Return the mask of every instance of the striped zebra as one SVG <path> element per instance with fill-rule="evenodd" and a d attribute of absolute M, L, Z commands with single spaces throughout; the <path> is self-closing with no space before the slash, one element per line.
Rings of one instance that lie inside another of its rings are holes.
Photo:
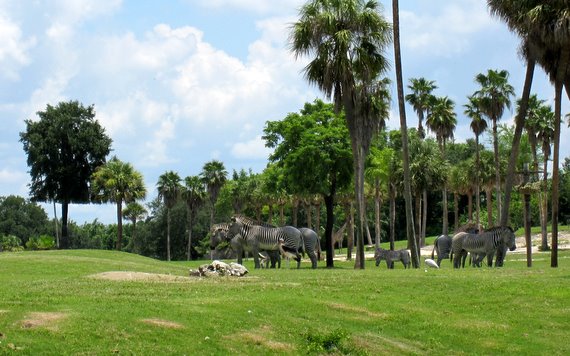
<path fill-rule="evenodd" d="M 230 239 L 228 235 L 230 224 L 228 223 L 222 223 L 213 225 L 214 228 L 210 238 L 210 249 L 213 250 L 223 241 L 228 241 L 232 250 L 236 253 L 238 265 L 243 263 L 243 252 L 252 252 L 251 248 L 246 244 L 239 234 Z M 266 269 L 270 265 L 271 268 L 281 268 L 281 256 L 279 251 L 266 251 L 264 250 L 259 252 L 259 256 L 264 264 Z"/>
<path fill-rule="evenodd" d="M 516 249 L 514 230 L 510 227 L 493 227 L 480 234 L 474 234 L 463 232 L 456 234 L 452 240 L 452 246 L 450 258 L 453 262 L 454 268 L 459 268 L 461 264 L 461 259 L 468 252 L 479 255 L 476 259 L 478 260 L 483 253 L 487 258 L 487 265 L 492 268 L 493 257 L 498 249 L 508 248 L 512 251 Z"/>
<path fill-rule="evenodd" d="M 228 232 L 228 238 L 232 239 L 239 234 L 239 240 L 242 246 L 246 246 L 251 249 L 254 258 L 255 268 L 260 268 L 259 256 L 258 255 L 260 250 L 273 251 L 279 251 L 279 238 L 283 239 L 283 249 L 288 252 L 292 253 L 297 261 L 297 268 L 300 268 L 301 256 L 299 252 L 302 247 L 301 231 L 291 226 L 286 226 L 274 228 L 257 225 L 254 220 L 239 215 L 233 217 Z"/>
<path fill-rule="evenodd" d="M 441 267 L 441 261 L 448 258 L 451 250 L 452 238 L 447 235 L 441 235 L 434 240 L 434 246 L 432 250 L 431 257 L 432 261 L 435 258 L 434 254 L 437 253 L 437 265 Z"/>
<path fill-rule="evenodd" d="M 320 254 L 320 242 L 319 238 L 317 234 L 314 230 L 307 228 L 299 228 L 303 242 L 304 249 L 311 261 L 312 268 L 315 269 L 317 268 L 318 254 Z"/>
<path fill-rule="evenodd" d="M 411 259 L 409 251 L 405 249 L 398 250 L 392 251 L 394 250 L 386 250 L 378 247 L 375 251 L 375 256 L 376 266 L 378 266 L 383 259 L 386 260 L 387 268 L 392 270 L 394 267 L 394 261 L 401 261 L 403 264 L 405 269 L 409 268 L 411 263 Z"/>

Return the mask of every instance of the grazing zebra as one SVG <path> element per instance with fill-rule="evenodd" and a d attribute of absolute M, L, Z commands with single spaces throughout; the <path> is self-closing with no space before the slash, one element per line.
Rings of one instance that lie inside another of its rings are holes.
<path fill-rule="evenodd" d="M 240 234 L 239 240 L 243 246 L 246 246 L 251 249 L 254 258 L 255 268 L 260 268 L 259 258 L 258 254 L 260 250 L 273 251 L 279 251 L 279 239 L 283 238 L 283 249 L 288 252 L 293 253 L 297 262 L 297 268 L 300 268 L 301 256 L 298 251 L 302 248 L 301 232 L 293 226 L 287 226 L 274 228 L 256 225 L 255 221 L 242 216 L 233 216 L 228 233 L 228 238 L 232 238 Z"/>
<path fill-rule="evenodd" d="M 317 254 L 320 249 L 320 241 L 318 236 L 316 232 L 311 229 L 307 228 L 299 228 L 303 242 L 304 249 L 311 261 L 312 266 L 313 270 L 317 268 L 317 262 L 318 258 Z"/>
<path fill-rule="evenodd" d="M 462 232 L 455 235 L 452 240 L 452 248 L 450 258 L 453 262 L 454 268 L 459 268 L 461 263 L 462 256 L 469 252 L 473 254 L 485 254 L 487 257 L 487 265 L 492 268 L 492 261 L 497 249 L 509 248 L 512 252 L 516 247 L 514 231 L 511 227 L 496 227 L 485 230 L 482 234 L 473 234 Z"/>
<path fill-rule="evenodd" d="M 230 224 L 216 224 L 217 226 L 210 239 L 210 247 L 212 251 L 223 241 L 229 241 L 230 247 L 236 254 L 238 264 L 242 264 L 243 260 L 243 252 L 252 252 L 251 248 L 247 245 L 240 235 L 237 235 L 230 239 L 228 233 Z M 264 250 L 259 252 L 261 258 L 266 268 L 269 262 L 271 268 L 281 268 L 281 257 L 279 251 L 266 251 Z"/>
<path fill-rule="evenodd" d="M 411 259 L 409 251 L 405 249 L 397 250 L 394 251 L 390 250 L 385 250 L 381 248 L 377 248 L 375 251 L 376 266 L 380 266 L 379 265 L 382 259 L 386 260 L 387 268 L 392 270 L 394 267 L 394 261 L 400 261 L 403 263 L 405 270 L 409 267 L 411 263 Z"/>
<path fill-rule="evenodd" d="M 447 235 L 441 235 L 434 240 L 434 246 L 432 250 L 431 257 L 432 261 L 434 258 L 434 252 L 437 253 L 437 265 L 441 267 L 441 260 L 449 258 L 449 254 L 451 250 L 452 238 Z"/>

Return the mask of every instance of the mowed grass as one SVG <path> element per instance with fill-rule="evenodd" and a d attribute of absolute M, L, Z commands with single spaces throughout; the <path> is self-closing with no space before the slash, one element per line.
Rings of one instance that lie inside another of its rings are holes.
<path fill-rule="evenodd" d="M 185 278 L 138 281 L 95 279 L 91 275 L 112 271 L 129 271 L 188 276 L 188 268 L 195 268 L 203 262 L 163 262 L 130 254 L 108 251 L 79 250 L 11 253 L 0 253 L 0 354 L 43 355 L 235 355 L 331 353 L 338 354 L 529 354 L 570 355 L 570 346 L 567 341 L 570 323 L 570 251 L 561 251 L 558 269 L 549 268 L 550 254 L 534 254 L 534 266 L 528 269 L 524 255 L 508 253 L 504 269 L 489 268 L 453 270 L 446 260 L 440 270 L 422 268 L 405 271 L 400 263 L 392 270 L 374 266 L 374 260 L 367 261 L 366 270 L 353 270 L 353 262 L 335 262 L 336 269 L 326 269 L 322 260 L 317 270 L 311 270 L 305 260 L 301 269 L 253 270 L 251 260 L 245 263 L 251 272 L 245 278 Z"/>

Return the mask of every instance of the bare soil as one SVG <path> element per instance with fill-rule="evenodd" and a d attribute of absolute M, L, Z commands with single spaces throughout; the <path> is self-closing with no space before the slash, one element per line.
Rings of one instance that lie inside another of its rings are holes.
<path fill-rule="evenodd" d="M 26 319 L 22 320 L 21 323 L 22 328 L 44 328 L 52 330 L 56 330 L 58 322 L 68 317 L 67 313 L 55 312 L 33 312 L 27 315 Z"/>
<path fill-rule="evenodd" d="M 193 279 L 189 277 L 173 275 L 152 273 L 137 272 L 127 271 L 109 271 L 88 276 L 97 279 L 109 280 L 116 281 L 140 281 L 163 282 L 186 282 Z"/>

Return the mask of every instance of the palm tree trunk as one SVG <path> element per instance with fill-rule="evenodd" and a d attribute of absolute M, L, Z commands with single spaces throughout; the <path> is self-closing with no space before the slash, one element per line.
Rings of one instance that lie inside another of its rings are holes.
<path fill-rule="evenodd" d="M 548 155 L 546 152 L 544 155 L 543 170 L 543 183 L 541 195 L 541 201 L 540 203 L 542 207 L 541 226 L 541 250 L 546 252 L 549 248 L 547 234 L 548 214 Z"/>
<path fill-rule="evenodd" d="M 282 227 L 285 223 L 284 210 L 284 206 L 283 202 L 280 202 L 279 207 L 280 224 Z"/>
<path fill-rule="evenodd" d="M 68 210 L 69 202 L 67 201 L 63 201 L 62 204 L 62 230 L 60 244 L 60 248 L 63 249 L 68 249 L 70 248 L 70 244 L 68 230 Z"/>
<path fill-rule="evenodd" d="M 320 234 L 320 220 L 321 206 L 321 202 L 319 199 L 315 205 L 315 215 L 316 213 L 315 220 L 315 228 L 314 230 L 317 234 L 318 237 Z"/>
<path fill-rule="evenodd" d="M 169 261 L 171 260 L 170 247 L 170 221 L 171 223 L 170 214 L 170 209 L 167 209 L 167 261 Z"/>
<path fill-rule="evenodd" d="M 423 210 L 422 215 L 422 219 L 421 240 L 421 245 L 424 246 L 426 245 L 425 239 L 426 237 L 427 216 L 427 198 L 428 198 L 426 189 L 424 189 L 423 194 L 422 204 Z"/>
<path fill-rule="evenodd" d="M 121 252 L 122 246 L 122 238 L 123 234 L 122 219 L 122 201 L 123 200 L 119 199 L 116 204 L 117 210 L 117 236 L 118 234 L 116 245 L 116 249 Z"/>
<path fill-rule="evenodd" d="M 501 216 L 501 202 L 500 171 L 499 150 L 498 143 L 498 139 L 497 118 L 493 118 L 493 126 L 492 130 L 493 136 L 494 158 L 495 168 L 495 182 L 496 198 L 498 218 L 499 221 L 502 221 Z"/>
<path fill-rule="evenodd" d="M 293 214 L 292 223 L 294 227 L 298 227 L 298 208 L 299 202 L 297 198 L 294 198 L 293 201 L 293 208 L 292 206 Z"/>
<path fill-rule="evenodd" d="M 412 264 L 414 268 L 419 268 L 419 253 L 415 240 L 411 191 L 411 183 L 409 164 L 409 159 L 408 136 L 407 127 L 403 86 L 403 79 L 400 48 L 399 12 L 398 0 L 392 0 L 394 41 L 395 64 L 396 72 L 398 99 L 400 118 L 400 129 L 402 137 L 402 147 L 404 178 L 404 193 L 405 203 L 406 225 L 407 240 L 411 243 L 411 254 Z"/>
<path fill-rule="evenodd" d="M 456 192 L 454 192 L 454 230 L 457 231 L 459 226 L 459 208 L 458 206 L 459 202 L 458 193 Z"/>
<path fill-rule="evenodd" d="M 487 220 L 488 228 L 494 226 L 493 216 L 492 211 L 492 187 L 489 186 L 485 188 L 486 196 L 487 216 Z"/>
<path fill-rule="evenodd" d="M 374 209 L 375 213 L 375 247 L 378 248 L 380 247 L 381 232 L 380 229 L 381 229 L 380 222 L 380 211 L 381 201 L 379 191 L 379 180 L 376 180 L 375 185 L 376 186 L 375 203 Z"/>
<path fill-rule="evenodd" d="M 54 199 L 53 201 L 54 219 L 55 227 L 56 245 L 57 248 L 59 248 L 60 244 L 60 238 L 58 222 L 57 216 L 56 203 Z"/>
<path fill-rule="evenodd" d="M 334 268 L 334 240 L 333 236 L 334 218 L 334 194 L 329 195 L 324 197 L 327 218 L 326 223 L 325 229 L 326 249 L 326 268 Z"/>
<path fill-rule="evenodd" d="M 312 207 L 310 202 L 305 201 L 304 206 L 305 204 L 305 208 L 307 223 L 307 227 L 310 229 L 312 229 Z"/>
<path fill-rule="evenodd" d="M 442 221 L 442 235 L 448 235 L 449 224 L 448 219 L 448 214 L 449 216 L 448 210 L 447 189 L 447 185 L 445 182 L 442 191 L 443 212 Z"/>
<path fill-rule="evenodd" d="M 420 193 L 416 193 L 415 200 L 415 216 L 416 216 L 414 220 L 415 224 L 415 234 L 416 246 L 421 247 L 421 242 L 420 244 L 421 236 L 421 197 Z M 412 246 L 408 246 L 409 249 Z"/>
<path fill-rule="evenodd" d="M 395 205 L 396 195 L 395 188 L 392 183 L 391 185 L 390 183 L 390 192 L 389 215 L 390 224 L 389 222 L 390 232 L 389 240 L 390 242 L 390 250 L 394 250 L 395 248 Z"/>
<path fill-rule="evenodd" d="M 562 80 L 558 80 L 555 84 L 555 122 L 554 139 L 552 179 L 552 194 L 551 198 L 552 214 L 551 220 L 552 226 L 551 230 L 552 234 L 551 267 L 558 267 L 558 227 L 559 197 L 559 153 L 560 141 L 561 119 L 561 108 Z M 561 57 L 568 57 L 563 54 L 562 53 Z M 563 50 L 564 53 L 568 52 L 567 50 Z M 566 62 L 561 60 L 561 64 Z"/>
<path fill-rule="evenodd" d="M 192 211 L 188 211 L 188 236 L 187 255 L 187 261 L 189 261 L 191 260 L 191 256 L 192 236 Z"/>
<path fill-rule="evenodd" d="M 473 192 L 471 187 L 467 192 L 468 194 L 468 219 L 470 223 L 473 223 Z"/>
<path fill-rule="evenodd" d="M 352 253 L 354 245 L 355 226 L 354 221 L 354 210 L 352 204 L 353 203 L 349 203 L 348 208 L 348 226 L 347 247 L 347 261 L 351 261 L 352 259 Z"/>
<path fill-rule="evenodd" d="M 133 252 L 137 254 L 139 254 L 140 253 L 137 239 L 136 232 L 136 227 L 137 219 L 135 218 L 132 220 L 133 224 L 133 229 L 132 240 Z"/>
<path fill-rule="evenodd" d="M 480 163 L 479 140 L 479 135 L 476 135 L 476 187 L 475 191 L 476 197 L 476 225 L 479 230 L 480 222 L 480 168 Z"/>
<path fill-rule="evenodd" d="M 505 193 L 503 209 L 501 213 L 500 226 L 508 226 L 510 203 L 511 199 L 512 187 L 514 183 L 514 179 L 516 164 L 518 157 L 521 138 L 525 119 L 527 115 L 528 103 L 530 97 L 535 65 L 535 61 L 531 59 L 527 59 L 527 67 L 521 100 L 520 99 L 519 111 L 515 121 L 515 129 L 507 171 L 507 174 L 505 184 Z"/>

